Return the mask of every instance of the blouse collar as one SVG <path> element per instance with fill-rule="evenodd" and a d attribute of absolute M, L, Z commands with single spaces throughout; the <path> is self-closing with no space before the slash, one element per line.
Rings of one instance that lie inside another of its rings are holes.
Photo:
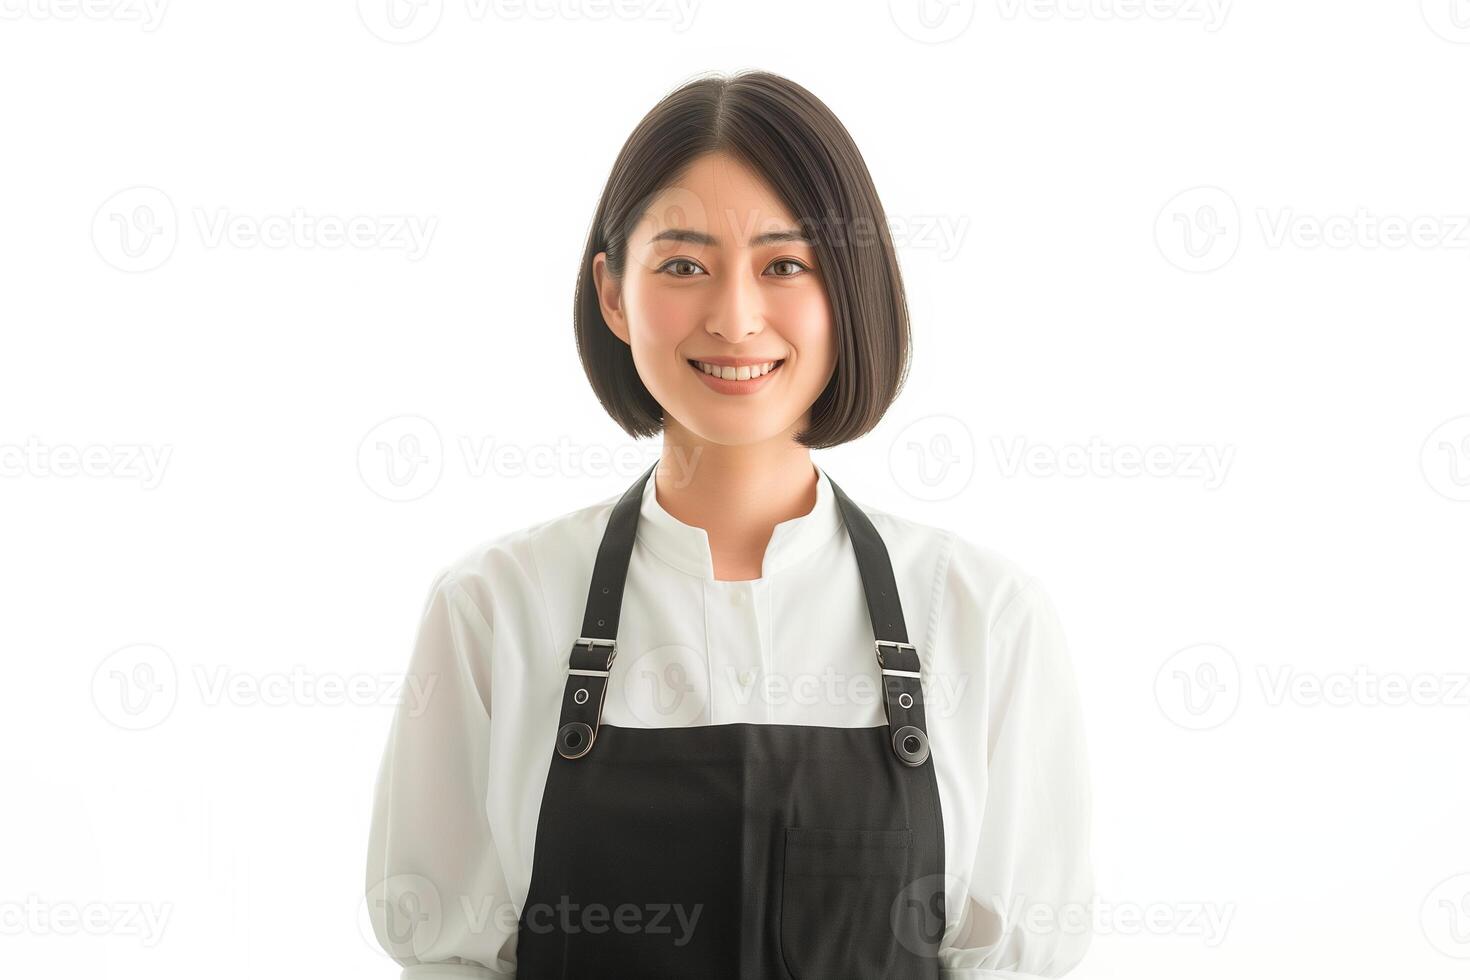
<path fill-rule="evenodd" d="M 707 533 L 703 528 L 686 524 L 674 517 L 658 502 L 654 477 L 645 484 L 641 503 L 637 539 L 667 563 L 688 574 L 714 581 L 713 561 Z M 817 476 L 815 505 L 808 513 L 777 524 L 774 528 L 763 558 L 761 573 L 762 580 L 794 565 L 825 543 L 841 526 L 841 518 L 827 475 L 814 463 Z"/>

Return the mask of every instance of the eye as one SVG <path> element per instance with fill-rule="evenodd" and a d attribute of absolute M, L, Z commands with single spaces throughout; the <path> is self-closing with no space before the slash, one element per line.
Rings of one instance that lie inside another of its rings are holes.
<path fill-rule="evenodd" d="M 797 260 L 789 258 L 782 258 L 773 262 L 769 268 L 773 269 L 784 266 L 789 267 L 794 267 L 793 270 L 785 273 L 777 273 L 777 278 L 792 278 L 807 270 L 806 266 Z"/>
<path fill-rule="evenodd" d="M 657 271 L 666 272 L 676 278 L 691 278 L 704 270 L 695 261 L 685 258 L 674 258 L 664 263 Z M 672 271 L 676 268 L 686 271 Z"/>

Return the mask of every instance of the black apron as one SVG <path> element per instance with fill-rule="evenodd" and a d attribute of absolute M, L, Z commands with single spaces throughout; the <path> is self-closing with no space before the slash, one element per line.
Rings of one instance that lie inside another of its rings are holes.
<path fill-rule="evenodd" d="M 586 978 L 790 980 L 938 980 L 937 948 L 945 924 L 943 828 L 935 769 L 928 747 L 917 653 L 909 642 L 887 549 L 869 519 L 832 483 L 855 555 L 875 637 L 874 675 L 881 677 L 887 725 L 859 728 L 740 723 L 646 729 L 599 723 L 616 647 L 617 623 L 644 490 L 654 466 L 623 495 L 612 511 L 596 558 L 581 635 L 572 648 L 558 736 L 540 809 L 529 892 L 517 926 L 518 980 L 582 980 Z M 813 589 L 840 584 L 812 582 Z"/>

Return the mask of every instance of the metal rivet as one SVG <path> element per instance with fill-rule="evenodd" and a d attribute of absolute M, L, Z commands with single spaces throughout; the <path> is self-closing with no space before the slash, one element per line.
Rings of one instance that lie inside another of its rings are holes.
<path fill-rule="evenodd" d="M 606 620 L 602 619 L 598 619 L 597 624 L 599 627 L 604 625 Z"/>
<path fill-rule="evenodd" d="M 903 763 L 912 767 L 922 765 L 929 757 L 928 739 L 923 731 L 913 726 L 904 726 L 894 734 L 892 742 L 895 752 Z"/>
<path fill-rule="evenodd" d="M 912 707 L 913 701 L 911 695 L 905 692 L 900 695 L 898 700 L 901 707 L 906 709 Z"/>
<path fill-rule="evenodd" d="M 583 688 L 578 688 L 574 694 L 574 701 L 578 704 L 585 704 L 589 696 L 587 689 Z"/>
<path fill-rule="evenodd" d="M 580 758 L 590 750 L 595 734 L 591 726 L 580 722 L 572 722 L 562 727 L 558 734 L 558 753 L 568 759 Z"/>

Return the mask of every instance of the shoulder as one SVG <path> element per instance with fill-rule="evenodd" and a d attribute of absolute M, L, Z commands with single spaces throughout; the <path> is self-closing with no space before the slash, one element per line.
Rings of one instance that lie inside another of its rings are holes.
<path fill-rule="evenodd" d="M 928 577 L 932 584 L 934 612 L 948 618 L 956 616 L 989 629 L 1011 610 L 1047 602 L 1044 587 L 1023 563 L 961 532 L 871 506 L 854 499 L 875 526 L 889 550 L 897 578 L 919 580 Z"/>
<path fill-rule="evenodd" d="M 445 592 L 462 602 L 467 601 L 486 620 L 493 623 L 495 608 L 518 607 L 524 612 L 534 614 L 541 609 L 548 577 L 560 581 L 590 576 L 596 550 L 620 492 L 561 515 L 478 541 L 440 566 L 431 586 L 432 593 Z"/>

